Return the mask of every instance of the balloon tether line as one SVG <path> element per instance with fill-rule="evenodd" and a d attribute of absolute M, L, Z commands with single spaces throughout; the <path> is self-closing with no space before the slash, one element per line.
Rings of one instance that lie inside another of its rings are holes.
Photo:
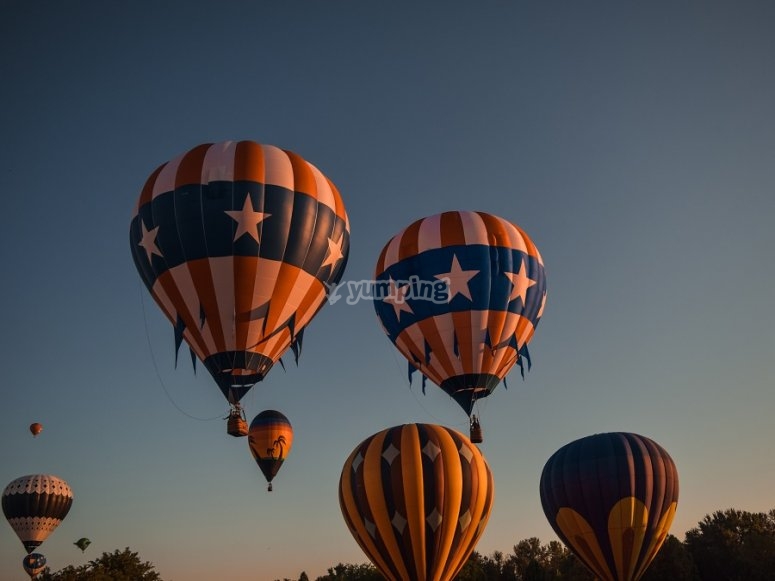
<path fill-rule="evenodd" d="M 200 421 L 211 421 L 217 419 L 223 419 L 222 413 L 214 417 L 205 418 L 192 415 L 183 410 L 173 399 L 168 391 L 160 373 L 154 354 L 149 332 L 146 311 L 143 298 L 143 288 L 140 284 L 140 300 L 146 336 L 152 363 L 157 378 L 161 387 L 170 403 L 182 414 L 192 419 Z"/>

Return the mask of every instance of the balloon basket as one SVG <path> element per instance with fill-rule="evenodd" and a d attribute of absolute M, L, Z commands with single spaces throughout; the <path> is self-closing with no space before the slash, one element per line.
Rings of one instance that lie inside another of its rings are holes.
<path fill-rule="evenodd" d="M 470 441 L 473 443 L 483 443 L 483 429 L 479 426 L 474 426 L 476 427 L 471 427 L 470 432 Z"/>
<path fill-rule="evenodd" d="M 236 415 L 233 415 L 228 418 L 227 427 L 227 433 L 232 436 L 237 437 L 243 437 L 248 435 L 248 426 L 246 420 Z"/>

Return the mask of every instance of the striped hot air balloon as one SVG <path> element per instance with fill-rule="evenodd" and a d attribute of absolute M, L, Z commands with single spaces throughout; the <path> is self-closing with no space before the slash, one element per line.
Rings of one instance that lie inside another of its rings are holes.
<path fill-rule="evenodd" d="M 540 481 L 540 496 L 545 515 L 558 536 L 586 565 L 601 581 L 635 581 L 642 576 L 665 540 L 674 517 L 678 499 L 678 475 L 675 464 L 667 452 L 651 439 L 633 433 L 616 432 L 591 435 L 567 444 L 554 453 L 544 467 Z"/>
<path fill-rule="evenodd" d="M 2 494 L 2 507 L 4 515 L 24 546 L 28 554 L 43 543 L 67 515 L 73 502 L 73 494 L 68 484 L 57 476 L 46 474 L 34 474 L 20 477 L 8 484 Z"/>
<path fill-rule="evenodd" d="M 543 313 L 546 296 L 546 283 L 543 261 L 536 247 L 524 231 L 502 218 L 482 212 L 450 211 L 418 220 L 393 237 L 382 250 L 375 268 L 374 303 L 379 321 L 390 340 L 409 362 L 410 377 L 416 369 L 451 396 L 476 423 L 473 413 L 476 401 L 490 394 L 516 363 L 523 367 L 523 358 L 530 363 L 527 346 Z M 478 430 L 472 430 L 472 441 L 482 441 Z"/>
<path fill-rule="evenodd" d="M 314 166 L 291 151 L 249 141 L 230 141 L 198 146 L 159 167 L 149 177 L 140 194 L 130 225 L 130 245 L 136 268 L 159 307 L 174 326 L 177 350 L 184 340 L 194 355 L 203 363 L 229 402 L 239 408 L 239 400 L 256 382 L 261 381 L 290 346 L 297 358 L 305 328 L 326 301 L 328 288 L 342 278 L 349 251 L 349 221 L 340 195 L 335 185 Z"/>
<path fill-rule="evenodd" d="M 389 581 L 450 581 L 461 569 L 475 547 L 486 526 L 494 501 L 494 484 L 492 474 L 481 452 L 462 434 L 446 427 L 430 424 L 408 424 L 383 430 L 366 439 L 355 448 L 345 462 L 339 482 L 339 500 L 344 519 L 350 531 L 369 559 Z"/>
<path fill-rule="evenodd" d="M 261 471 L 264 475 L 268 484 L 268 490 L 272 491 L 272 481 L 282 466 L 291 449 L 293 441 L 293 430 L 288 418 L 280 412 L 275 410 L 265 410 L 258 414 L 251 422 L 248 435 L 248 442 L 251 453 Z"/>

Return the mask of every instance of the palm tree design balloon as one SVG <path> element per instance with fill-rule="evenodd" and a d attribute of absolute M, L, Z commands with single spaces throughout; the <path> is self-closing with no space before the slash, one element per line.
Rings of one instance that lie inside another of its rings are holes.
<path fill-rule="evenodd" d="M 250 424 L 248 435 L 248 442 L 251 453 L 267 481 L 268 485 L 267 489 L 272 492 L 272 480 L 278 472 L 291 449 L 293 440 L 293 432 L 292 427 L 287 417 L 278 411 L 274 410 L 265 410 L 256 416 Z"/>
<path fill-rule="evenodd" d="M 269 458 L 275 459 L 274 452 L 276 448 L 279 448 L 279 453 L 276 459 L 282 460 L 284 459 L 283 452 L 283 447 L 286 443 L 286 439 L 284 435 L 280 435 L 273 443 L 272 447 L 267 449 L 267 454 L 271 457 Z"/>

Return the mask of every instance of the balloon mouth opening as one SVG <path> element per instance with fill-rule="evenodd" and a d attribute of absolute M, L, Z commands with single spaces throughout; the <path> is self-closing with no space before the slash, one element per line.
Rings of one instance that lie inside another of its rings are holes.
<path fill-rule="evenodd" d="M 490 395 L 500 382 L 501 378 L 494 374 L 463 374 L 450 377 L 440 383 L 439 387 L 452 397 L 470 417 L 474 409 L 474 405 L 477 401 Z"/>
<path fill-rule="evenodd" d="M 274 362 L 271 358 L 259 353 L 239 351 L 217 353 L 210 356 L 204 360 L 204 364 L 223 393 L 231 403 L 236 403 L 253 385 L 262 380 L 272 367 Z"/>
<path fill-rule="evenodd" d="M 256 377 L 261 375 L 256 373 L 256 370 L 244 368 L 240 368 L 238 369 L 225 369 L 220 372 L 220 375 L 224 381 L 231 381 L 231 387 L 253 386 L 258 381 Z"/>
<path fill-rule="evenodd" d="M 221 373 L 215 376 L 215 380 L 221 388 L 230 392 L 241 390 L 243 394 L 257 383 L 263 379 L 263 375 L 260 375 L 246 369 L 244 374 Z"/>
<path fill-rule="evenodd" d="M 32 554 L 42 543 L 40 542 L 32 541 L 28 541 L 24 543 L 23 544 L 25 549 L 28 555 Z"/>

